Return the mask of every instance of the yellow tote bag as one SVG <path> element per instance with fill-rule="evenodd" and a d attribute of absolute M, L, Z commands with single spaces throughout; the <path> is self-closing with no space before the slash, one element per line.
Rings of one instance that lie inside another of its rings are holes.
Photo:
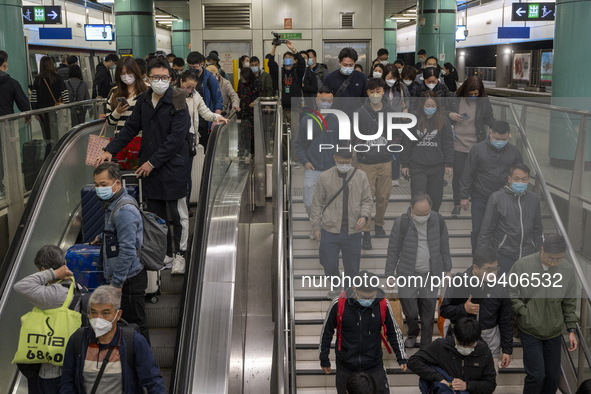
<path fill-rule="evenodd" d="M 59 366 L 63 365 L 66 345 L 70 336 L 81 326 L 81 313 L 68 309 L 73 298 L 75 283 L 73 277 L 66 299 L 62 306 L 58 308 L 43 310 L 36 307 L 31 311 L 21 317 L 21 328 L 18 347 L 17 351 L 12 362 L 13 364 L 20 363 L 26 364 L 41 363 L 49 363 Z"/>

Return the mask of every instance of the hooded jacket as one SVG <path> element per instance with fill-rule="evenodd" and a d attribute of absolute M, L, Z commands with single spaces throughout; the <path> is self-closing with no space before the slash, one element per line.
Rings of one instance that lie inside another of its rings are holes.
<path fill-rule="evenodd" d="M 29 101 L 18 81 L 14 79 L 4 71 L 0 71 L 0 90 L 2 93 L 0 96 L 0 116 L 2 116 L 14 113 L 14 103 L 22 113 L 31 109 Z"/>
<path fill-rule="evenodd" d="M 440 315 L 444 318 L 449 319 L 454 325 L 460 318 L 469 316 L 476 318 L 479 322 L 482 329 L 490 329 L 499 325 L 502 352 L 506 354 L 512 354 L 513 344 L 513 326 L 511 306 L 511 302 L 505 289 L 498 282 L 493 288 L 485 284 L 482 286 L 470 286 L 469 281 L 463 281 L 464 286 L 460 287 L 451 286 L 446 290 L 444 299 L 440 307 Z M 464 304 L 471 295 L 472 299 L 471 302 L 480 305 L 480 307 L 478 315 L 472 315 L 466 312 Z M 473 276 L 472 267 L 471 267 L 459 276 L 469 278 Z"/>
<path fill-rule="evenodd" d="M 418 233 L 414 222 L 411 217 L 411 211 L 409 207 L 407 213 L 403 214 L 409 216 L 407 232 L 402 241 L 402 248 L 399 247 L 401 234 L 400 235 L 401 218 L 397 218 L 394 222 L 390 236 L 388 246 L 385 273 L 387 276 L 398 275 L 413 275 L 415 271 L 418 241 Z M 441 227 L 439 222 L 444 220 L 442 216 L 436 212 L 432 211 L 427 222 L 427 241 L 429 245 L 431 274 L 438 275 L 442 273 L 451 271 L 452 267 L 449 245 L 448 233 L 445 221 Z"/>
<path fill-rule="evenodd" d="M 496 387 L 496 374 L 494 366 L 494 362 L 491 352 L 486 344 L 482 341 L 478 341 L 474 351 L 470 354 L 466 356 L 461 356 L 455 347 L 455 338 L 449 337 L 445 339 L 441 338 L 434 341 L 424 349 L 420 350 L 408 359 L 408 368 L 415 373 L 421 378 L 429 382 L 439 382 L 444 379 L 443 375 L 435 370 L 432 366 L 436 366 L 442 368 L 453 378 L 461 379 L 467 383 L 467 392 L 474 394 L 492 394 Z"/>
<path fill-rule="evenodd" d="M 468 154 L 461 180 L 461 199 L 475 198 L 488 200 L 493 193 L 503 187 L 507 182 L 510 168 L 516 164 L 523 162 L 522 156 L 516 146 L 508 143 L 501 149 L 495 148 L 488 139 L 473 146 Z"/>
<path fill-rule="evenodd" d="M 341 323 L 342 335 L 341 351 L 335 349 L 337 368 L 341 366 L 350 372 L 359 372 L 371 370 L 383 364 L 383 355 L 380 334 L 382 327 L 379 301 L 386 295 L 380 288 L 373 303 L 367 308 L 360 306 L 351 287 L 348 291 Z M 319 356 L 322 367 L 331 367 L 329 357 L 331 343 L 337 328 L 338 296 L 332 301 L 322 328 Z M 388 313 L 384 321 L 387 331 L 387 339 L 395 353 L 398 364 L 405 364 L 407 360 L 403 339 L 400 329 L 396 323 L 391 309 L 388 302 Z"/>
<path fill-rule="evenodd" d="M 141 131 L 142 135 L 142 140 L 139 158 L 141 165 L 148 161 L 154 167 L 149 176 L 143 179 L 143 194 L 148 198 L 156 200 L 177 200 L 186 196 L 187 183 L 186 170 L 186 164 L 189 158 L 189 130 L 191 126 L 191 121 L 186 102 L 186 92 L 176 88 L 171 87 L 165 93 L 154 109 L 152 101 L 152 88 L 138 97 L 134 110 L 121 130 L 108 145 L 105 150 L 115 156 L 123 148 Z"/>
<path fill-rule="evenodd" d="M 543 240 L 543 229 L 541 215 L 540 199 L 531 191 L 520 194 L 515 193 L 508 185 L 493 194 L 488 201 L 485 215 L 479 235 L 478 246 L 487 246 L 496 248 L 499 254 L 517 259 L 534 253 L 540 250 Z"/>
<path fill-rule="evenodd" d="M 96 66 L 95 76 L 93 82 L 93 87 L 92 98 L 96 98 L 98 96 L 105 98 L 107 98 L 112 87 L 113 83 L 111 72 L 104 64 L 105 63 L 101 62 Z"/>
<path fill-rule="evenodd" d="M 210 110 L 210 111 L 214 112 L 217 110 L 223 110 L 223 99 L 222 94 L 220 89 L 220 85 L 214 75 L 209 71 L 205 69 L 202 69 L 202 74 L 197 81 L 202 81 L 201 90 L 198 85 L 197 91 L 201 94 L 205 103 Z"/>

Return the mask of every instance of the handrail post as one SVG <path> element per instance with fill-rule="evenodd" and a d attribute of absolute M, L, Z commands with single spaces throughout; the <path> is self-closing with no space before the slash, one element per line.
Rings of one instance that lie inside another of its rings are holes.
<path fill-rule="evenodd" d="M 2 160 L 1 164 L 4 168 L 4 172 L 6 191 L 6 198 L 8 206 L 8 225 L 9 243 L 11 243 L 17 231 L 24 209 L 24 193 L 21 163 L 21 158 L 18 128 L 18 122 L 7 121 L 0 122 L 0 132 Z"/>
<path fill-rule="evenodd" d="M 568 233 L 575 250 L 581 250 L 583 243 L 582 221 L 584 217 L 582 214 L 583 208 L 583 203 L 579 197 L 582 193 L 582 186 L 584 173 L 585 159 L 585 148 L 587 129 L 587 116 L 581 115 L 579 126 L 579 132 L 573 169 L 568 205 Z"/>

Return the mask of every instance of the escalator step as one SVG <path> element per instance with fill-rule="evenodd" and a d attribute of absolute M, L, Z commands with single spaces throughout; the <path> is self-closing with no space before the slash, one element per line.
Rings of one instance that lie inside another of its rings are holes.
<path fill-rule="evenodd" d="M 183 290 L 184 283 L 185 277 L 184 275 L 171 275 L 171 269 L 161 270 L 161 292 L 166 293 L 181 294 Z"/>
<path fill-rule="evenodd" d="M 147 324 L 150 329 L 155 328 L 174 328 L 178 326 L 179 314 L 181 299 L 181 294 L 163 294 L 158 297 L 159 299 L 157 303 L 153 304 L 149 302 L 146 302 L 145 307 Z"/>
<path fill-rule="evenodd" d="M 171 369 L 176 361 L 175 350 L 175 344 L 177 332 L 176 328 L 160 328 L 156 329 L 150 329 L 149 335 L 154 355 L 159 366 L 164 369 Z"/>

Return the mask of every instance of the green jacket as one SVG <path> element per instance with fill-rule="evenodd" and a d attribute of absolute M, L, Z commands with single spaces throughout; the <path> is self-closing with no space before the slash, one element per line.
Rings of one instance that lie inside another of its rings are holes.
<path fill-rule="evenodd" d="M 542 266 L 539 252 L 517 260 L 507 278 L 508 282 L 513 283 L 518 282 L 516 287 L 508 286 L 508 293 L 511 300 L 513 312 L 517 315 L 517 323 L 520 330 L 537 338 L 544 340 L 554 338 L 562 334 L 563 324 L 569 329 L 574 329 L 578 320 L 576 313 L 576 301 L 578 284 L 571 263 L 567 260 L 563 259 L 557 267 L 550 267 L 546 272 Z M 526 276 L 532 285 L 528 286 L 522 286 Z M 547 285 L 534 287 L 537 282 L 536 277 L 540 279 L 542 284 Z"/>
<path fill-rule="evenodd" d="M 272 81 L 270 74 L 266 72 L 261 70 L 258 77 L 260 82 L 261 91 L 260 92 L 260 96 L 263 97 L 270 97 L 274 96 L 273 86 Z"/>

